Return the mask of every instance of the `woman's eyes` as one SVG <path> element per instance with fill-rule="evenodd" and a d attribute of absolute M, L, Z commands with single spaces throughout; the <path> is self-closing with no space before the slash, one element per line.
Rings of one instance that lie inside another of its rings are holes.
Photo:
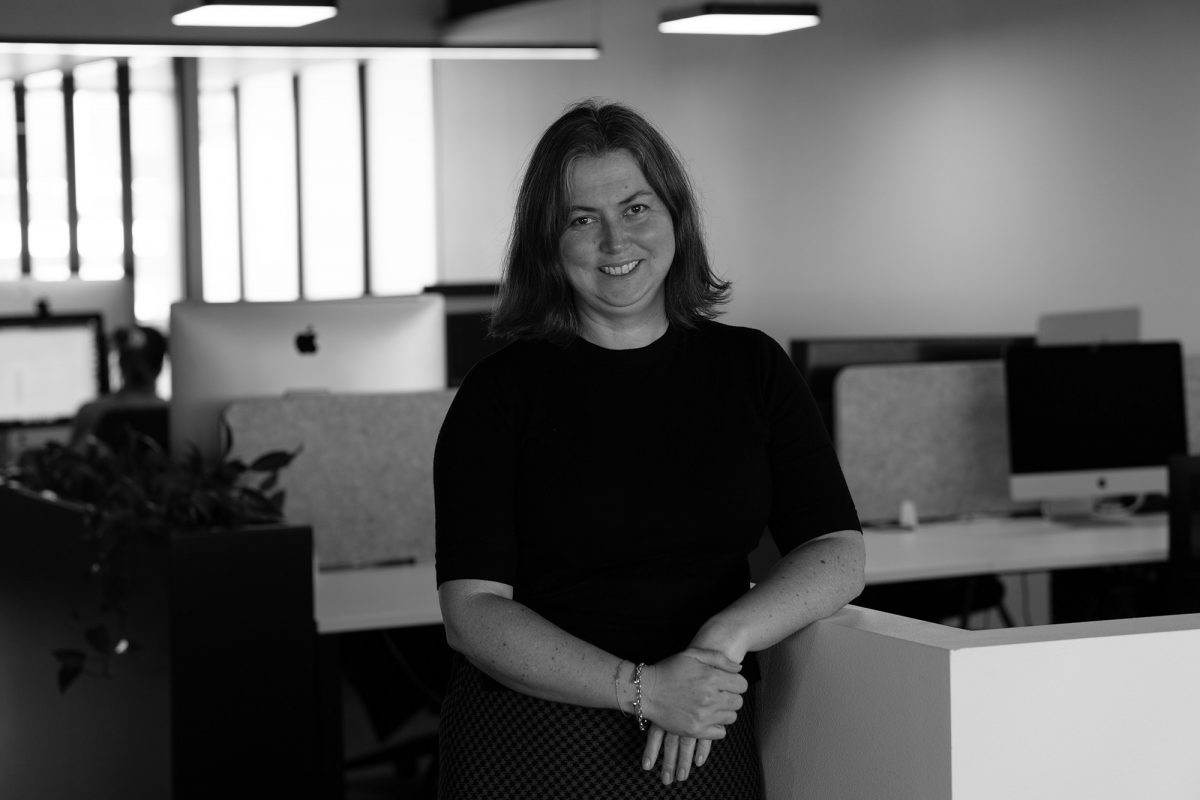
<path fill-rule="evenodd" d="M 572 228 L 581 228 L 593 224 L 597 221 L 597 217 L 590 215 L 584 215 L 570 219 L 568 225 Z M 646 204 L 642 203 L 635 203 L 628 208 L 625 212 L 626 216 L 638 217 L 643 216 L 650 211 L 650 207 Z"/>

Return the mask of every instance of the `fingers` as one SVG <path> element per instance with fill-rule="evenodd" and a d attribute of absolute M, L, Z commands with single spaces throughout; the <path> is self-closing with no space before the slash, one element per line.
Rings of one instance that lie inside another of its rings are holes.
<path fill-rule="evenodd" d="M 720 651 L 693 647 L 684 652 L 688 655 L 704 664 L 731 673 L 737 673 L 741 671 L 743 665 L 730 658 Z"/>
<path fill-rule="evenodd" d="M 705 665 L 720 671 L 718 677 L 721 690 L 740 694 L 745 692 L 748 688 L 748 681 L 739 674 L 742 668 L 741 664 L 731 659 L 719 651 L 696 648 L 689 648 L 684 654 Z"/>
<path fill-rule="evenodd" d="M 708 760 L 712 746 L 712 740 L 689 737 L 666 733 L 660 726 L 652 725 L 648 732 L 642 760 L 643 770 L 652 770 L 661 752 L 663 762 L 659 772 L 662 783 L 667 786 L 676 781 L 682 782 L 690 776 L 693 764 L 697 769 Z M 723 728 L 718 730 L 723 739 L 725 732 Z"/>
<path fill-rule="evenodd" d="M 685 781 L 689 775 L 692 766 L 697 744 L 697 739 L 690 737 L 685 737 L 680 739 L 678 750 L 678 755 L 676 766 L 675 778 L 679 781 Z"/>
<path fill-rule="evenodd" d="M 680 737 L 674 734 L 667 733 L 665 737 L 662 750 L 663 754 L 663 761 L 661 771 L 662 781 L 664 785 L 669 785 L 673 781 L 676 771 L 680 746 Z"/>
<path fill-rule="evenodd" d="M 648 771 L 652 769 L 657 761 L 663 743 L 665 732 L 660 726 L 652 724 L 647 735 L 646 744 L 644 748 L 642 760 L 642 768 Z"/>

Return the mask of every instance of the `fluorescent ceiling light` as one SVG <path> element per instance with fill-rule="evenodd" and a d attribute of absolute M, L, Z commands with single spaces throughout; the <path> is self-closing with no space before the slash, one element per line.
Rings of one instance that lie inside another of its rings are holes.
<path fill-rule="evenodd" d="M 766 35 L 805 28 L 817 25 L 819 21 L 819 6 L 815 4 L 719 3 L 706 3 L 695 6 L 664 11 L 658 26 L 659 33 L 695 34 Z"/>
<path fill-rule="evenodd" d="M 20 56 L 44 58 L 89 58 L 186 57 L 211 59 L 345 60 L 382 59 L 491 60 L 592 60 L 600 57 L 600 47 L 592 43 L 557 45 L 396 45 L 390 46 L 308 45 L 230 45 L 179 43 L 172 44 L 106 43 L 0 42 L 0 56 Z"/>
<path fill-rule="evenodd" d="M 281 2 L 262 0 L 255 2 L 240 2 L 236 0 L 196 0 L 172 16 L 174 25 L 185 26 L 245 27 L 299 27 L 331 18 L 337 14 L 336 0 L 288 0 Z"/>

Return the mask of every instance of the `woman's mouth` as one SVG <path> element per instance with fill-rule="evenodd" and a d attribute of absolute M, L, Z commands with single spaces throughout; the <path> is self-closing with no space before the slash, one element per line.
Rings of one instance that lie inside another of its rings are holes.
<path fill-rule="evenodd" d="M 631 272 L 641 263 L 641 259 L 636 259 L 627 262 L 599 267 L 599 269 L 603 274 L 611 276 L 624 276 Z"/>

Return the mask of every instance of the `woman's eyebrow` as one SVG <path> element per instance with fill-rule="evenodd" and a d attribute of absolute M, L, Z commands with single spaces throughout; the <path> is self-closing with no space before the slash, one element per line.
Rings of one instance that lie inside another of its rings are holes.
<path fill-rule="evenodd" d="M 654 196 L 654 192 L 649 189 L 643 189 L 638 191 L 626 198 L 618 201 L 617 205 L 626 205 L 643 196 Z M 597 209 L 591 207 L 572 204 L 569 209 L 570 212 L 595 212 Z"/>

